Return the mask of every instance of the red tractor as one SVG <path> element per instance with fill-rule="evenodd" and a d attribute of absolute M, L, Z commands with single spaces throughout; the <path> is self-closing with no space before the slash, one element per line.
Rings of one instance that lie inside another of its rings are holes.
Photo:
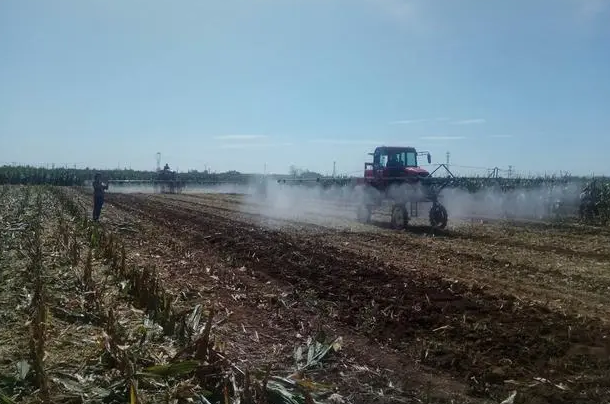
<path fill-rule="evenodd" d="M 430 225 L 435 228 L 443 228 L 447 226 L 448 215 L 446 209 L 438 200 L 440 192 L 451 181 L 443 178 L 433 178 L 430 173 L 418 165 L 418 156 L 426 155 L 428 163 L 431 164 L 431 155 L 427 152 L 418 152 L 412 147 L 392 147 L 380 146 L 375 149 L 374 153 L 370 153 L 373 157 L 373 163 L 367 162 L 364 166 L 364 178 L 357 179 L 357 188 L 361 193 L 361 200 L 359 204 L 357 215 L 359 221 L 369 223 L 373 209 L 382 206 L 384 200 L 388 200 L 392 203 L 391 216 L 392 226 L 397 229 L 405 228 L 409 220 L 407 204 L 427 202 L 432 204 L 429 214 Z"/>

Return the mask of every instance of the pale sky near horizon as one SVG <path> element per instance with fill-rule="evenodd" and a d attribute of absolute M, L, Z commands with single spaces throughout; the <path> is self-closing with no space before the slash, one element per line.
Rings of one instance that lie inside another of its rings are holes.
<path fill-rule="evenodd" d="M 445 153 L 450 150 L 452 166 L 506 168 L 511 164 L 518 173 L 569 172 L 576 174 L 610 174 L 606 153 L 610 148 L 610 0 L 225 0 L 221 1 L 101 0 L 0 0 L 0 163 L 76 165 L 80 167 L 153 169 L 157 151 L 172 168 L 254 171 L 287 172 L 290 165 L 330 174 L 335 160 L 338 173 L 360 173 L 374 147 L 382 144 L 411 146 L 432 152 L 433 162 L 445 162 Z M 485 173 L 465 167 L 458 172 Z"/>

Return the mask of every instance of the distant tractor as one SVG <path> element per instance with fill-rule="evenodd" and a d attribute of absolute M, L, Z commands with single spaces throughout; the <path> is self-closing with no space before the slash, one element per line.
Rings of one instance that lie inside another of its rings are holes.
<path fill-rule="evenodd" d="M 388 200 L 392 203 L 391 214 L 391 223 L 393 228 L 400 229 L 405 228 L 409 222 L 407 203 L 431 202 L 432 206 L 429 212 L 429 223 L 434 228 L 445 228 L 448 220 L 448 214 L 446 209 L 439 201 L 439 192 L 451 181 L 440 178 L 433 178 L 430 173 L 418 166 L 418 156 L 426 155 L 428 163 L 431 164 L 431 155 L 427 152 L 418 152 L 412 147 L 392 147 L 380 146 L 375 149 L 374 153 L 368 153 L 373 156 L 373 162 L 365 162 L 364 167 L 364 178 L 357 179 L 356 188 L 360 194 L 360 199 L 357 213 L 358 221 L 369 223 L 373 209 L 382 206 L 384 200 Z"/>
<path fill-rule="evenodd" d="M 155 192 L 165 194 L 172 194 L 181 193 L 184 187 L 184 183 L 179 180 L 176 172 L 171 170 L 168 164 L 165 164 L 164 168 L 158 171 L 155 180 L 154 179 Z"/>

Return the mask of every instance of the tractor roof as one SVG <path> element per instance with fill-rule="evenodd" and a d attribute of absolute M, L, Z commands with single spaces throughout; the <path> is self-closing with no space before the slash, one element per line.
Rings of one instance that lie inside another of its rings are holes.
<path fill-rule="evenodd" d="M 384 150 L 391 151 L 410 151 L 414 152 L 417 150 L 413 147 L 399 146 L 380 146 L 375 149 L 375 150 L 384 151 Z"/>

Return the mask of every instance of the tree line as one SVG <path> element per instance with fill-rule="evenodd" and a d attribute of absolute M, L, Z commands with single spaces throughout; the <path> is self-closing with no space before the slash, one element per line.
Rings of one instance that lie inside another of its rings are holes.
<path fill-rule="evenodd" d="M 27 166 L 13 166 L 5 165 L 0 167 L 0 184 L 27 185 L 36 185 L 81 186 L 92 180 L 95 173 L 100 172 L 104 180 L 127 181 L 151 181 L 157 178 L 158 173 L 154 171 L 123 169 L 100 170 L 91 168 L 50 168 Z M 231 171 L 219 173 L 202 172 L 194 170 L 176 174 L 176 179 L 180 181 L 200 183 L 222 181 L 234 181 L 239 182 L 249 180 L 256 175 L 241 173 L 237 171 Z"/>

